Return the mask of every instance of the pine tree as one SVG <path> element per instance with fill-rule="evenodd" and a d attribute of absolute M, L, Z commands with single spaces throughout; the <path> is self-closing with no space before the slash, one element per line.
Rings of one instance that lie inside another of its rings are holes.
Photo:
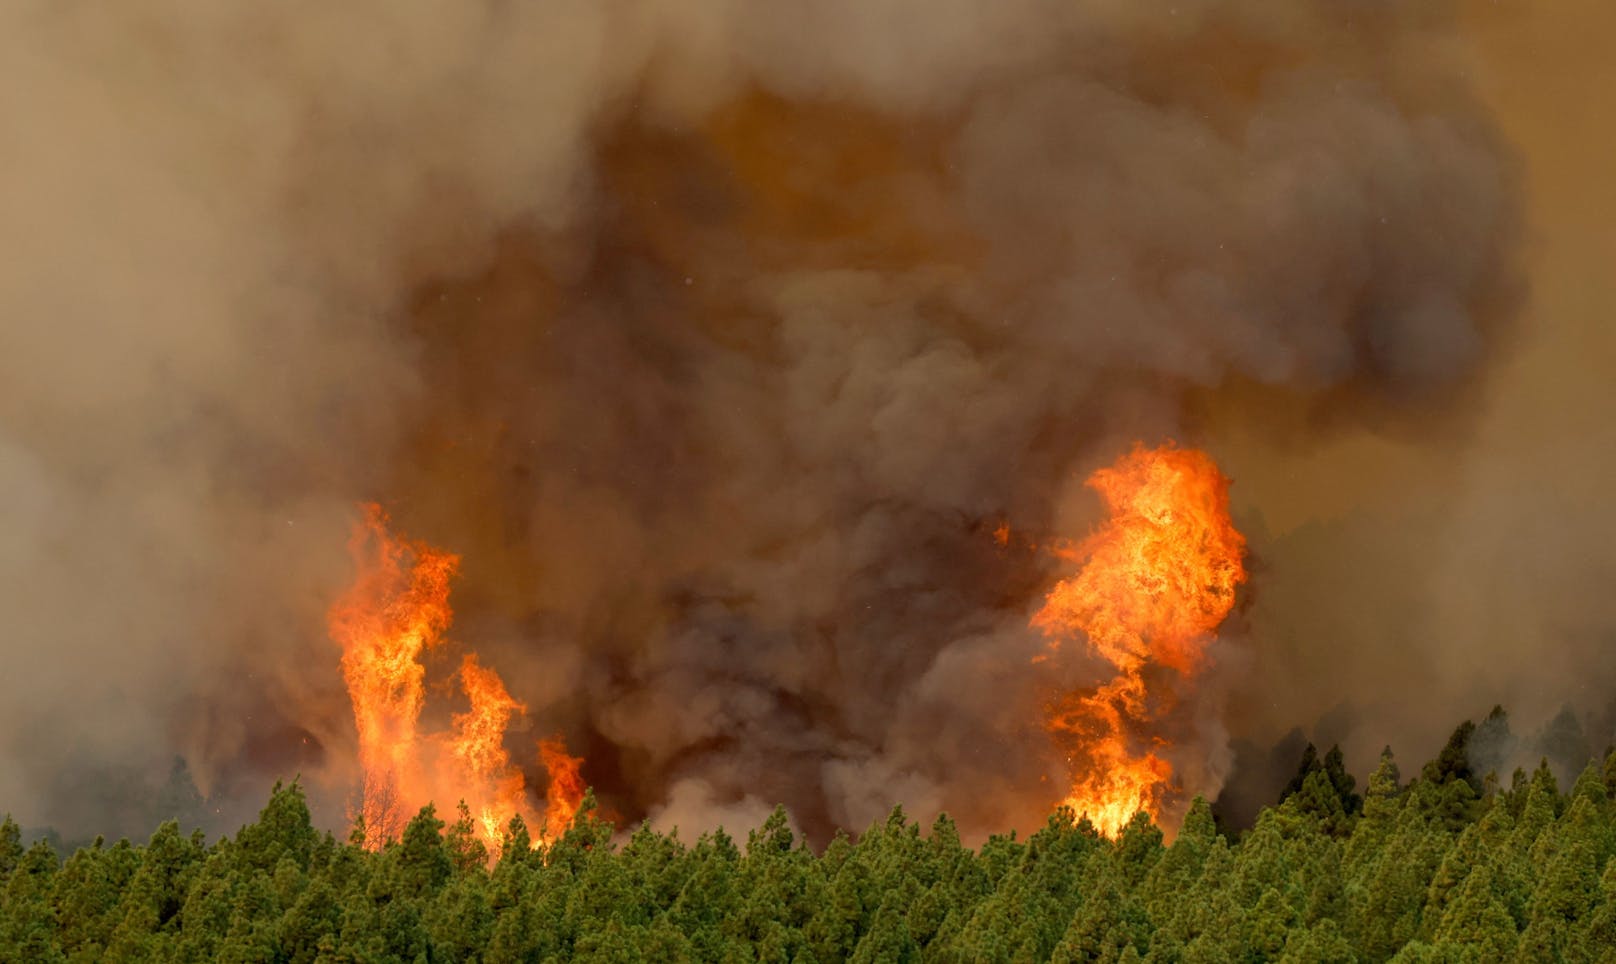
<path fill-rule="evenodd" d="M 71 958 L 98 960 L 104 958 L 114 922 L 112 913 L 118 902 L 122 891 L 138 865 L 138 856 L 125 840 L 108 850 L 100 837 L 88 846 L 81 848 L 70 857 L 53 882 L 51 901 L 57 918 L 63 951 Z"/>
<path fill-rule="evenodd" d="M 840 864 L 825 890 L 822 906 L 805 925 L 803 932 L 808 949 L 818 961 L 840 961 L 848 958 L 868 928 L 877 902 L 870 871 L 843 839 L 831 843 L 834 849 L 839 842 L 845 846 L 846 853 L 833 858 L 831 851 L 827 849 L 826 858 Z"/>
<path fill-rule="evenodd" d="M 515 964 L 519 962 L 562 959 L 565 950 L 559 941 L 561 911 L 546 901 L 537 889 L 527 888 L 518 902 L 497 912 L 484 958 L 490 964 Z"/>
<path fill-rule="evenodd" d="M 491 937 L 495 917 L 487 898 L 487 878 L 482 874 L 482 864 L 473 864 L 466 872 L 457 874 L 436 897 L 426 911 L 425 924 L 433 950 L 433 959 L 449 962 L 467 962 L 479 960 Z"/>
<path fill-rule="evenodd" d="M 518 904 L 532 885 L 537 872 L 542 869 L 544 857 L 532 848 L 532 841 L 524 821 L 519 814 L 512 817 L 501 839 L 498 860 L 492 872 L 489 887 L 489 905 L 496 915 Z"/>
<path fill-rule="evenodd" d="M 324 876 L 316 876 L 287 911 L 281 927 L 281 946 L 289 964 L 312 964 L 320 957 L 322 944 L 334 946 L 341 927 L 342 919 L 338 896 Z"/>
<path fill-rule="evenodd" d="M 1141 896 L 1154 920 L 1165 921 L 1171 918 L 1175 906 L 1194 885 L 1199 878 L 1208 854 L 1220 838 L 1210 807 L 1205 799 L 1198 796 L 1193 801 L 1182 822 L 1177 837 L 1147 875 L 1141 886 Z"/>
<path fill-rule="evenodd" d="M 1352 816 L 1360 813 L 1362 808 L 1362 798 L 1356 791 L 1356 779 L 1346 770 L 1343 752 L 1339 745 L 1333 745 L 1326 756 L 1324 764 L 1324 772 L 1333 786 L 1345 812 Z"/>
<path fill-rule="evenodd" d="M 1553 767 L 1556 771 L 1569 779 L 1571 774 L 1578 773 L 1593 757 L 1593 750 L 1586 738 L 1580 720 L 1569 705 L 1565 705 L 1547 725 L 1538 738 L 1538 751 Z"/>
<path fill-rule="evenodd" d="M 1466 754 L 1481 775 L 1496 773 L 1514 756 L 1517 742 L 1511 731 L 1507 714 L 1501 706 L 1495 706 L 1476 728 L 1469 741 Z"/>
<path fill-rule="evenodd" d="M 276 896 L 272 880 L 267 874 L 256 870 L 246 875 L 234 889 L 235 898 L 228 926 L 216 959 L 223 964 L 242 964 L 274 960 L 280 956 L 280 936 L 283 910 Z M 284 860 L 291 866 L 292 857 L 288 856 Z"/>
<path fill-rule="evenodd" d="M 1257 960 L 1276 960 L 1283 951 L 1292 928 L 1298 922 L 1289 902 L 1279 889 L 1271 886 L 1262 894 L 1257 903 L 1246 915 L 1239 933 L 1244 957 Z"/>
<path fill-rule="evenodd" d="M 1559 816 L 1564 802 L 1558 791 L 1555 778 L 1545 760 L 1533 774 L 1526 791 L 1524 805 L 1508 842 L 1508 847 L 1515 852 L 1524 854 L 1529 852 L 1542 834 L 1547 833 Z"/>
<path fill-rule="evenodd" d="M 738 951 L 738 942 L 732 937 L 728 925 L 744 910 L 743 898 L 736 885 L 740 854 L 732 839 L 720 829 L 699 838 L 688 856 L 691 868 L 688 878 L 669 912 L 670 919 L 687 937 L 696 956 L 705 960 L 726 960 Z"/>
<path fill-rule="evenodd" d="M 1573 831 L 1561 838 L 1541 873 L 1527 909 L 1527 925 L 1522 934 L 1519 959 L 1537 961 L 1558 961 L 1564 957 L 1567 948 L 1582 919 L 1593 909 L 1601 894 L 1594 843 Z M 1585 798 L 1579 798 L 1573 809 L 1590 807 Z"/>
<path fill-rule="evenodd" d="M 241 828 L 236 839 L 242 867 L 268 872 L 273 870 L 283 858 L 290 858 L 298 868 L 306 872 L 309 868 L 320 835 L 314 828 L 304 793 L 300 785 L 295 781 L 288 785 L 275 784 L 268 802 L 261 811 L 256 822 Z"/>
<path fill-rule="evenodd" d="M 17 858 L 0 892 L 0 955 L 13 960 L 33 962 L 52 962 L 65 960 L 58 938 L 56 917 L 50 898 L 58 867 L 56 854 L 47 843 L 41 840 Z"/>
<path fill-rule="evenodd" d="M 1354 881 L 1348 895 L 1349 909 L 1345 930 L 1354 947 L 1369 960 L 1386 960 L 1414 937 L 1420 923 L 1421 909 L 1428 886 L 1450 843 L 1445 830 L 1430 820 L 1423 806 L 1415 805 L 1412 798 L 1421 792 L 1431 792 L 1427 783 L 1411 790 L 1411 802 L 1398 813 L 1394 827 Z"/>
<path fill-rule="evenodd" d="M 1428 941 L 1432 939 L 1449 906 L 1470 874 L 1481 866 L 1490 866 L 1498 848 L 1506 844 L 1513 830 L 1513 822 L 1503 798 L 1496 797 L 1480 821 L 1467 827 L 1442 857 L 1427 889 L 1421 915 L 1422 921 L 1421 938 Z"/>
<path fill-rule="evenodd" d="M 396 851 L 396 861 L 403 887 L 401 895 L 407 898 L 420 897 L 434 892 L 445 884 L 453 872 L 453 857 L 445 843 L 443 836 L 444 822 L 437 818 L 434 805 L 427 804 L 406 826 Z"/>
<path fill-rule="evenodd" d="M 910 919 L 911 932 L 923 949 L 947 946 L 965 929 L 974 908 L 992 890 L 987 874 L 972 853 L 962 846 L 956 824 L 945 814 L 940 814 L 927 837 L 927 862 L 933 868 L 934 882 L 912 905 Z"/>
<path fill-rule="evenodd" d="M 235 901 L 234 892 L 241 878 L 235 854 L 229 851 L 216 851 L 207 857 L 191 886 L 185 903 L 180 913 L 181 929 L 178 952 L 183 960 L 200 962 L 217 960 L 220 946 L 227 933 Z"/>
<path fill-rule="evenodd" d="M 175 955 L 176 918 L 188 897 L 190 883 L 202 858 L 202 851 L 195 838 L 181 835 L 176 821 L 166 821 L 139 854 L 139 864 L 113 913 L 119 919 L 108 944 L 109 955 L 128 960 L 167 959 Z"/>
<path fill-rule="evenodd" d="M 994 893 L 981 902 L 969 926 L 975 941 L 988 941 L 988 946 L 1009 948 L 1014 956 L 1025 955 L 1037 960 L 1046 960 L 1061 937 L 1086 888 L 1095 875 L 1094 864 L 1125 859 L 1103 844 L 1087 822 L 1079 824 L 1070 808 L 1061 808 L 1047 820 L 1045 827 L 1028 839 L 1020 863 L 1003 877 Z M 1159 846 L 1160 836 L 1143 835 L 1144 847 L 1152 840 Z M 1136 840 L 1134 851 L 1142 845 Z"/>
<path fill-rule="evenodd" d="M 1515 951 L 1517 940 L 1515 922 L 1494 892 L 1493 873 L 1485 865 L 1472 872 L 1466 879 L 1457 897 L 1447 909 L 1435 933 L 1434 947 L 1448 946 L 1473 949 L 1483 960 L 1500 961 L 1509 959 Z"/>
<path fill-rule="evenodd" d="M 1309 741 L 1305 746 L 1296 771 L 1281 792 L 1279 798 L 1275 801 L 1276 805 L 1282 803 L 1288 798 L 1301 791 L 1307 777 L 1321 769 L 1321 765 L 1316 746 Z"/>
<path fill-rule="evenodd" d="M 1598 951 L 1616 947 L 1616 859 L 1607 862 L 1600 879 L 1598 894 L 1592 908 L 1573 931 L 1568 942 L 1568 959 L 1577 960 L 1576 952 L 1582 953 L 1581 960 L 1598 960 Z"/>
<path fill-rule="evenodd" d="M 626 920 L 636 924 L 649 924 L 654 918 L 670 909 L 690 876 L 692 866 L 676 836 L 656 833 L 647 825 L 642 825 L 630 838 L 618 857 L 623 867 L 629 907 L 625 908 Z M 753 857 L 751 853 L 742 863 L 742 892 L 751 895 L 765 885 L 753 873 Z M 758 854 L 758 861 L 766 859 Z"/>
<path fill-rule="evenodd" d="M 0 823 L 0 886 L 3 886 L 10 874 L 20 863 L 25 851 L 21 843 L 21 832 L 19 826 L 8 813 Z"/>
<path fill-rule="evenodd" d="M 875 914 L 868 930 L 859 940 L 850 959 L 851 964 L 906 964 L 918 959 L 919 949 L 910 932 L 900 909 L 884 904 Z"/>
<path fill-rule="evenodd" d="M 1439 787 L 1454 781 L 1462 781 L 1469 785 L 1475 796 L 1479 797 L 1483 789 L 1481 774 L 1477 773 L 1472 766 L 1469 753 L 1470 742 L 1476 730 L 1476 725 L 1470 721 L 1465 721 L 1454 730 L 1439 755 L 1423 768 L 1422 779 Z"/>
<path fill-rule="evenodd" d="M 1118 838 L 1115 849 L 1117 865 L 1130 889 L 1140 883 L 1165 852 L 1163 834 L 1146 812 L 1140 811 L 1133 816 Z"/>
<path fill-rule="evenodd" d="M 1390 747 L 1382 750 L 1376 769 L 1370 777 L 1362 802 L 1362 816 L 1355 824 L 1343 857 L 1343 871 L 1349 881 L 1358 885 L 1371 867 L 1395 824 L 1404 800 L 1399 771 Z"/>
<path fill-rule="evenodd" d="M 1282 964 L 1356 964 L 1358 958 L 1334 920 L 1326 919 L 1310 928 L 1293 928 L 1286 941 L 1283 953 L 1277 960 Z"/>
<path fill-rule="evenodd" d="M 474 869 L 480 870 L 486 867 L 490 857 L 487 846 L 481 840 L 467 804 L 462 799 L 457 805 L 455 822 L 449 825 L 444 837 L 445 846 L 449 853 L 455 875 L 462 875 Z"/>
<path fill-rule="evenodd" d="M 175 756 L 172 762 L 167 779 L 152 801 L 151 811 L 158 821 L 173 821 L 182 828 L 196 828 L 206 820 L 206 804 L 183 757 Z"/>
<path fill-rule="evenodd" d="M 1095 877 L 1090 880 L 1085 898 L 1076 911 L 1050 958 L 1053 962 L 1070 962 L 1100 960 L 1117 960 L 1127 951 L 1147 950 L 1153 928 L 1147 911 L 1134 895 L 1126 860 L 1112 859 L 1098 862 Z"/>
<path fill-rule="evenodd" d="M 1234 899 L 1229 884 L 1236 860 L 1226 839 L 1220 835 L 1214 839 L 1205 856 L 1199 877 L 1185 890 L 1168 896 L 1166 903 L 1151 906 L 1149 912 L 1158 929 L 1152 939 L 1151 958 L 1173 960 L 1172 952 L 1188 953 L 1188 946 L 1204 936 L 1197 953 L 1208 953 L 1209 943 L 1231 937 L 1237 932 L 1244 914 Z"/>
<path fill-rule="evenodd" d="M 643 932 L 616 919 L 608 919 L 599 927 L 580 934 L 571 957 L 579 962 L 600 962 L 604 964 L 640 964 L 647 960 L 640 947 L 644 940 Z"/>

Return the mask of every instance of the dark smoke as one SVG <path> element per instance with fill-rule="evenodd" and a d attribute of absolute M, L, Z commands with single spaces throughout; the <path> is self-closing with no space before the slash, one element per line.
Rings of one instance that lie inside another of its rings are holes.
<path fill-rule="evenodd" d="M 457 628 L 528 703 L 537 726 L 565 731 L 613 809 L 686 826 L 746 822 L 784 800 L 808 829 L 865 825 L 898 801 L 982 832 L 1039 820 L 1061 775 L 1041 737 L 1028 612 L 1053 572 L 1049 559 L 996 546 L 994 523 L 1046 536 L 1083 533 L 1096 509 L 1077 482 L 1139 438 L 1218 446 L 1216 411 L 1238 398 L 1284 442 L 1359 425 L 1399 428 L 1465 408 L 1511 328 L 1519 215 L 1514 161 L 1445 47 L 1452 23 L 1424 4 L 1191 2 L 1147 14 L 1120 2 L 463 4 L 417 11 L 386 4 L 226 6 L 143 0 L 109 13 L 30 3 L 7 14 L 0 69 L 22 166 L 4 178 L 0 474 L 13 520 L 0 558 L 8 623 L 0 800 L 40 823 L 62 808 L 51 773 L 183 754 L 212 800 L 251 798 L 267 779 L 300 769 L 338 800 L 351 779 L 351 725 L 321 611 L 346 578 L 342 543 L 353 502 L 381 498 L 402 530 L 464 555 Z M 1228 768 L 1226 693 L 1262 652 L 1260 587 L 1249 642 L 1208 685 L 1197 741 L 1174 751 L 1189 792 L 1216 793 Z"/>

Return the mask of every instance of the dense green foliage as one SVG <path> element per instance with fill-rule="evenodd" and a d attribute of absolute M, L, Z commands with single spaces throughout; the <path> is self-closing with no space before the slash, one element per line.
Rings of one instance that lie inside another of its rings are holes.
<path fill-rule="evenodd" d="M 1464 751 L 1473 734 L 1461 729 L 1447 750 L 1405 786 L 1388 751 L 1360 797 L 1335 752 L 1321 759 L 1311 751 L 1284 798 L 1235 842 L 1220 833 L 1206 804 L 1196 801 L 1171 844 L 1141 815 L 1113 842 L 1061 811 L 1025 840 L 1003 835 L 967 849 L 946 815 L 924 832 L 898 809 L 856 840 L 840 835 L 819 854 L 795 839 L 782 810 L 739 845 L 720 831 L 687 843 L 643 827 L 622 840 L 587 807 L 554 847 L 528 849 L 529 830 L 514 820 L 504 857 L 490 864 L 465 815 L 448 826 L 428 807 L 410 824 L 402 839 L 375 853 L 315 830 L 299 787 L 278 787 L 256 823 L 213 845 L 166 822 L 144 846 L 95 843 L 62 862 L 45 842 L 25 849 L 15 823 L 0 824 L 0 960 L 32 962 L 122 960 L 235 961 L 1007 961 L 1600 961 L 1616 956 L 1616 753 L 1589 768 L 1563 793 L 1546 765 L 1504 787 L 1473 773 Z"/>

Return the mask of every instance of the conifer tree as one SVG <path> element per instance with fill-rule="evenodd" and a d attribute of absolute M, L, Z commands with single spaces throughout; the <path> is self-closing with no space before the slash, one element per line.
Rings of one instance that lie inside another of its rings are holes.
<path fill-rule="evenodd" d="M 65 960 L 58 941 L 56 916 L 50 898 L 58 864 L 55 852 L 46 842 L 40 841 L 19 856 L 0 890 L 0 956 L 19 961 L 55 962 Z"/>
<path fill-rule="evenodd" d="M 1498 775 L 1499 769 L 1515 756 L 1517 741 L 1511 731 L 1508 716 L 1503 707 L 1495 705 L 1488 715 L 1478 724 L 1469 741 L 1466 754 L 1473 766 L 1484 777 L 1490 773 Z"/>
<path fill-rule="evenodd" d="M 211 961 L 219 956 L 221 944 L 228 930 L 235 902 L 234 891 L 241 877 L 236 855 L 228 851 L 217 850 L 206 858 L 197 876 L 193 881 L 180 915 L 181 925 L 179 948 L 184 960 Z"/>
<path fill-rule="evenodd" d="M 644 825 L 624 840 L 587 805 L 555 844 L 534 849 L 523 821 L 512 819 L 491 868 L 465 808 L 448 831 L 429 806 L 377 853 L 316 831 L 298 784 L 276 787 L 256 821 L 215 844 L 168 821 L 141 847 L 95 841 L 60 864 L 46 842 L 23 850 L 16 823 L 0 822 L 0 961 L 445 961 L 738 961 L 802 964 L 823 961 L 1493 961 L 1605 961 L 1616 946 L 1616 812 L 1603 765 L 1587 765 L 1564 795 L 1550 760 L 1479 799 L 1466 775 L 1505 723 L 1496 712 L 1464 740 L 1457 737 L 1405 789 L 1389 750 L 1382 755 L 1358 807 L 1335 750 L 1305 766 L 1297 787 L 1234 843 L 1221 834 L 1204 799 L 1192 802 L 1170 847 L 1147 816 L 1136 816 L 1113 841 L 1061 808 L 1032 836 L 996 835 L 972 851 L 945 814 L 923 835 L 899 807 L 855 838 L 838 834 L 821 853 L 807 846 L 778 808 L 740 847 L 720 830 L 690 846 Z"/>
<path fill-rule="evenodd" d="M 1333 919 L 1325 919 L 1310 928 L 1301 927 L 1293 928 L 1286 941 L 1283 953 L 1277 960 L 1282 964 L 1356 964 L 1358 958 Z"/>
<path fill-rule="evenodd" d="M 1416 935 L 1427 886 L 1450 843 L 1445 829 L 1433 824 L 1424 807 L 1414 802 L 1420 791 L 1430 792 L 1428 783 L 1412 790 L 1410 802 L 1399 811 L 1394 825 L 1349 893 L 1349 912 L 1345 927 L 1352 944 L 1365 957 L 1374 960 L 1388 959 Z"/>
<path fill-rule="evenodd" d="M 819 961 L 845 960 L 853 951 L 868 928 L 877 901 L 873 882 L 869 870 L 845 840 L 833 841 L 832 847 L 843 843 L 846 852 L 836 860 L 838 867 L 825 890 L 822 905 L 803 928 L 808 951 Z M 831 859 L 831 852 L 827 850 L 826 859 Z"/>
<path fill-rule="evenodd" d="M 10 874 L 19 864 L 25 852 L 25 848 L 21 845 L 21 832 L 19 826 L 8 813 L 0 823 L 0 886 L 3 886 Z"/>
<path fill-rule="evenodd" d="M 489 859 L 488 849 L 479 836 L 468 806 L 462 799 L 457 805 L 455 822 L 447 826 L 444 836 L 445 846 L 449 853 L 455 874 L 460 875 L 471 870 L 485 868 Z"/>
<path fill-rule="evenodd" d="M 315 877 L 286 912 L 281 931 L 281 948 L 289 964 L 312 964 L 321 957 L 323 944 L 333 949 L 341 927 L 341 911 L 338 895 L 324 875 Z"/>
<path fill-rule="evenodd" d="M 407 823 L 396 851 L 396 864 L 402 887 L 401 895 L 407 897 L 420 897 L 434 892 L 448 881 L 454 869 L 453 858 L 443 838 L 444 822 L 437 818 L 435 807 L 428 803 Z"/>
<path fill-rule="evenodd" d="M 234 888 L 235 899 L 228 925 L 215 959 L 232 964 L 274 960 L 279 956 L 283 914 L 270 877 L 259 870 L 244 875 L 238 886 Z"/>
<path fill-rule="evenodd" d="M 124 885 L 133 874 L 138 858 L 125 840 L 108 851 L 99 837 L 92 844 L 75 852 L 56 875 L 52 885 L 51 902 L 57 920 L 62 950 L 70 959 L 99 960 L 105 956 L 113 924 L 112 913 L 118 902 Z"/>
<path fill-rule="evenodd" d="M 1423 779 L 1432 784 L 1441 786 L 1453 781 L 1462 781 L 1468 784 L 1478 798 L 1482 790 L 1481 774 L 1476 773 L 1472 767 L 1469 755 L 1469 743 L 1477 728 L 1474 723 L 1467 720 L 1455 729 L 1437 757 L 1425 765 L 1422 774 Z"/>
<path fill-rule="evenodd" d="M 1515 922 L 1496 894 L 1491 870 L 1484 866 L 1475 870 L 1465 879 L 1458 896 L 1447 908 L 1435 932 L 1433 946 L 1437 948 L 1452 947 L 1472 949 L 1482 960 L 1500 961 L 1509 959 L 1515 951 L 1517 938 Z"/>
<path fill-rule="evenodd" d="M 854 964 L 907 964 L 918 959 L 919 949 L 910 933 L 902 912 L 893 906 L 884 904 L 875 914 L 868 930 L 859 940 L 850 961 Z"/>
<path fill-rule="evenodd" d="M 271 871 L 285 858 L 290 858 L 300 870 L 308 871 L 320 835 L 314 828 L 303 790 L 297 781 L 284 785 L 277 781 L 265 806 L 261 811 L 257 821 L 242 828 L 236 838 L 240 860 L 244 869 Z"/>
<path fill-rule="evenodd" d="M 1555 769 L 1569 780 L 1571 774 L 1578 773 L 1593 757 L 1593 749 L 1588 742 L 1581 723 L 1576 714 L 1569 705 L 1565 705 L 1547 725 L 1539 736 L 1537 750 Z"/>

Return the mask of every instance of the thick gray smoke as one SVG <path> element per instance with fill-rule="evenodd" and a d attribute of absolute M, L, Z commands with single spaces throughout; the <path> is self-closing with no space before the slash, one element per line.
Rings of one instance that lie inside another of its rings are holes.
<path fill-rule="evenodd" d="M 1029 824 L 1056 799 L 1026 618 L 1055 567 L 990 538 L 999 521 L 1040 538 L 1081 535 L 1097 510 L 1076 483 L 1138 438 L 1217 446 L 1202 413 L 1222 396 L 1258 397 L 1279 438 L 1351 423 L 1400 424 L 1463 402 L 1509 327 L 1518 214 L 1512 161 L 1443 50 L 1450 24 L 1409 4 L 1180 2 L 1172 13 L 1114 2 L 694 2 L 237 5 L 138 0 L 107 9 L 25 2 L 0 15 L 0 106 L 10 162 L 0 188 L 0 487 L 9 523 L 0 565 L 7 670 L 0 685 L 0 804 L 35 822 L 90 819 L 68 773 L 185 759 L 219 808 L 297 769 L 339 798 L 351 780 L 352 726 L 321 613 L 348 576 L 342 546 L 354 501 L 384 501 L 401 530 L 464 555 L 455 632 L 500 670 L 541 728 L 564 730 L 613 809 L 692 827 L 788 803 L 806 827 L 862 826 L 900 801 L 922 816 L 944 807 L 974 831 Z M 1177 759 L 1191 791 L 1216 792 L 1227 756 L 1218 676 Z"/>

